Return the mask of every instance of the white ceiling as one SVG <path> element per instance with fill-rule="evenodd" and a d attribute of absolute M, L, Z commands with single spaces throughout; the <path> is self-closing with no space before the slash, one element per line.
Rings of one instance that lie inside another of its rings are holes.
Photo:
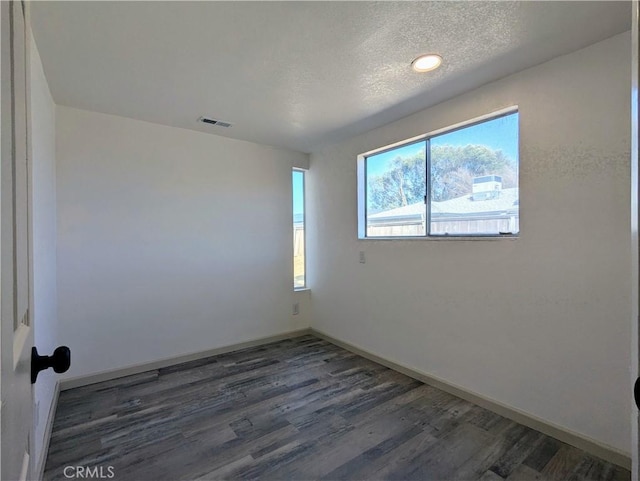
<path fill-rule="evenodd" d="M 284 2 L 85 2 L 32 2 L 31 12 L 34 34 L 54 100 L 58 104 L 112 114 L 308 152 L 316 148 L 391 122 L 478 86 L 630 29 L 631 2 Z M 443 66 L 435 72 L 420 75 L 409 69 L 413 57 L 425 52 L 437 52 L 444 58 Z M 227 130 L 196 122 L 202 114 L 233 123 Z"/>

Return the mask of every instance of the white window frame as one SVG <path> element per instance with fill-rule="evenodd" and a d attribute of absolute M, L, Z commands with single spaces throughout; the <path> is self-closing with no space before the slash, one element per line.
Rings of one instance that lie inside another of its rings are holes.
<path fill-rule="evenodd" d="M 366 159 L 371 156 L 422 141 L 428 142 L 431 138 L 505 116 L 519 112 L 519 108 L 516 104 L 496 111 L 423 134 L 386 145 L 357 155 L 357 201 L 358 227 L 357 232 L 359 240 L 380 240 L 384 241 L 421 240 L 437 241 L 448 240 L 460 240 L 464 241 L 477 240 L 515 240 L 520 236 L 520 232 L 504 234 L 471 234 L 437 235 L 429 234 L 430 212 L 431 195 L 428 191 L 426 198 L 426 227 L 424 236 L 367 236 L 366 207 Z M 429 151 L 426 151 L 427 163 L 426 181 L 428 187 L 430 183 L 429 175 L 430 171 Z M 520 134 L 517 139 L 520 144 Z M 520 151 L 520 145 L 518 145 L 518 154 Z M 518 157 L 518 165 L 520 160 Z"/>

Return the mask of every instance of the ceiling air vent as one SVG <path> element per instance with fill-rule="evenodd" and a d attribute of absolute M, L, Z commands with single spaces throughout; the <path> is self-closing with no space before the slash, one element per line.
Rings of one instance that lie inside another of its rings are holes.
<path fill-rule="evenodd" d="M 206 117 L 200 117 L 199 121 L 204 123 L 218 126 L 226 128 L 231 127 L 230 123 L 214 119 Z"/>

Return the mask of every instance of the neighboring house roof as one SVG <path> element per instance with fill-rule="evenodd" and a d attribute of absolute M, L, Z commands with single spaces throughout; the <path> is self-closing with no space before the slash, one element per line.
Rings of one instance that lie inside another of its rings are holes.
<path fill-rule="evenodd" d="M 518 188 L 510 188 L 506 189 L 502 189 L 498 198 L 485 200 L 472 200 L 472 195 L 468 195 L 440 202 L 431 202 L 431 208 L 432 217 L 435 214 L 475 214 L 501 212 L 512 210 L 517 210 L 519 197 Z"/>
<path fill-rule="evenodd" d="M 425 214 L 425 206 L 424 202 L 417 202 L 419 203 L 412 204 L 405 206 L 381 212 L 374 214 L 368 216 L 368 219 L 395 218 L 419 216 Z"/>
<path fill-rule="evenodd" d="M 518 188 L 510 188 L 501 190 L 499 197 L 495 199 L 483 200 L 472 200 L 471 194 L 448 200 L 439 202 L 431 202 L 431 217 L 448 217 L 476 215 L 480 216 L 485 215 L 495 215 L 516 213 L 518 210 L 519 195 Z M 376 221 L 380 222 L 392 220 L 419 220 L 425 213 L 425 205 L 422 201 L 409 205 L 392 209 L 367 216 L 369 221 Z"/>

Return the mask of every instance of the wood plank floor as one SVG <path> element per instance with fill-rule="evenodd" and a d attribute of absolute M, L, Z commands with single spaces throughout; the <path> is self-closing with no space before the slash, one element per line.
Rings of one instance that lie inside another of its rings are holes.
<path fill-rule="evenodd" d="M 629 472 L 545 435 L 312 336 L 305 336 L 61 392 L 46 465 L 45 480 L 61 480 L 76 472 L 78 466 L 100 470 L 104 478 L 135 481 L 239 479 L 281 480 L 480 480 L 484 481 L 573 480 L 630 480 Z"/>

